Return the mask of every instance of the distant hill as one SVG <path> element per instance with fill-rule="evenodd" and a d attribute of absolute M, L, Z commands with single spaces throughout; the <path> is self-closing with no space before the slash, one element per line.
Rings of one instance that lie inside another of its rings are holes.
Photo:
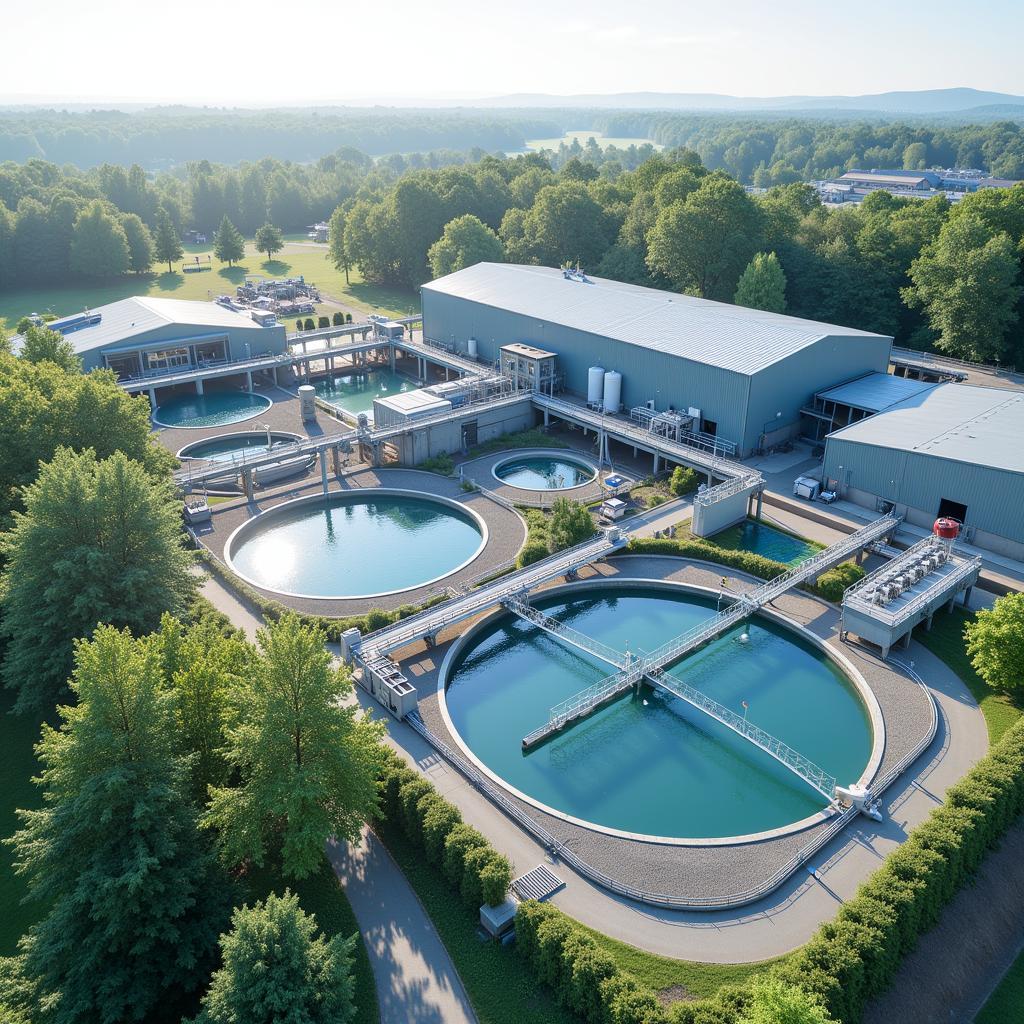
<path fill-rule="evenodd" d="M 740 97 L 711 93 L 666 93 L 644 92 L 609 94 L 552 95 L 546 94 L 519 94 L 489 98 L 469 105 L 490 107 L 640 109 L 731 111 L 856 111 L 898 114 L 928 114 L 974 112 L 998 113 L 1005 107 L 1008 113 L 1024 113 L 1024 96 L 964 88 L 950 88 L 914 91 L 897 91 L 855 96 L 812 96 Z"/>

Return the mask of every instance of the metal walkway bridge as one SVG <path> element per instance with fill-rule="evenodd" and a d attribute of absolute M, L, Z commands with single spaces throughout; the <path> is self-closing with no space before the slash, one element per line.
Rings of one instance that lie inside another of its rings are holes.
<path fill-rule="evenodd" d="M 839 564 L 853 554 L 893 532 L 901 520 L 900 516 L 889 514 L 844 538 L 772 580 L 738 596 L 728 607 L 639 659 L 625 663 L 604 658 L 621 669 L 619 673 L 601 680 L 550 708 L 548 721 L 523 738 L 523 748 L 533 747 L 571 723 L 583 718 L 635 685 L 645 677 L 657 685 L 665 686 L 665 669 L 751 615 L 787 591 Z M 602 658 L 597 648 L 583 648 Z M 735 723 L 722 720 L 724 724 L 736 730 Z M 555 634 L 556 628 L 545 627 Z"/>
<path fill-rule="evenodd" d="M 834 798 L 836 779 L 815 763 L 779 739 L 680 679 L 667 673 L 663 668 L 650 668 L 647 659 L 616 651 L 536 609 L 517 594 L 504 602 L 511 611 L 554 636 L 617 667 L 620 671 L 551 709 L 558 731 L 574 720 L 589 714 L 598 706 L 608 703 L 638 684 L 643 678 L 701 711 L 768 754 L 829 800 Z M 543 727 L 523 739 L 523 749 L 529 749 L 553 734 L 551 728 Z"/>
<path fill-rule="evenodd" d="M 364 662 L 425 638 L 434 637 L 443 629 L 495 605 L 501 604 L 512 596 L 537 587 L 548 581 L 573 572 L 618 550 L 628 543 L 629 535 L 613 528 L 577 545 L 472 590 L 361 638 L 359 650 L 360 660 Z"/>

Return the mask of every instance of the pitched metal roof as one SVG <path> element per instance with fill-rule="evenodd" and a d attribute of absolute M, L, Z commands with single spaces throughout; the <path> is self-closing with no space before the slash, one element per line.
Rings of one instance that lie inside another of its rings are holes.
<path fill-rule="evenodd" d="M 877 412 L 917 395 L 936 386 L 936 384 L 902 377 L 897 377 L 891 374 L 875 372 L 818 393 L 817 398 L 871 412 Z"/>
<path fill-rule="evenodd" d="M 90 312 L 100 315 L 99 323 L 69 331 L 66 336 L 79 354 L 99 349 L 110 350 L 126 346 L 137 336 L 172 324 L 184 327 L 198 327 L 207 330 L 221 328 L 263 330 L 249 316 L 210 302 L 142 296 L 135 296 L 97 307 Z M 59 320 L 47 325 L 58 330 L 63 321 Z M 63 318 L 67 321 L 75 321 L 77 317 Z"/>
<path fill-rule="evenodd" d="M 944 382 L 876 414 L 834 432 L 828 438 L 883 447 L 1024 473 L 1024 392 Z"/>
<path fill-rule="evenodd" d="M 848 338 L 852 342 L 883 337 L 862 331 L 594 277 L 567 277 L 556 268 L 508 264 L 481 263 L 423 285 L 423 291 L 459 297 L 484 305 L 748 375 L 753 374 L 826 337 Z"/>

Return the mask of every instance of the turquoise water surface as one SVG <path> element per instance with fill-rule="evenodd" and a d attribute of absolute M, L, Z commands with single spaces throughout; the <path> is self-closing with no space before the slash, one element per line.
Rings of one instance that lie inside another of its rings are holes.
<path fill-rule="evenodd" d="M 638 697 L 625 696 L 525 754 L 521 737 L 547 721 L 549 707 L 611 673 L 611 667 L 510 616 L 480 632 L 453 666 L 446 701 L 455 728 L 474 755 L 511 786 L 558 811 L 607 827 L 657 836 L 702 838 L 744 835 L 783 826 L 821 810 L 826 801 L 769 756 L 666 691 L 645 688 Z M 739 642 L 739 627 L 676 665 L 671 672 L 740 714 L 746 699 L 749 718 L 828 770 L 843 784 L 858 780 L 870 756 L 872 741 L 869 717 L 850 683 L 817 649 L 770 620 L 757 618 L 749 626 L 749 642 Z M 693 595 L 654 588 L 609 588 L 593 588 L 573 601 L 557 598 L 536 602 L 551 615 L 621 651 L 650 650 L 715 613 L 714 603 Z"/>
<path fill-rule="evenodd" d="M 313 597 L 355 597 L 416 587 L 451 572 L 475 555 L 482 544 L 481 530 L 469 514 L 431 499 L 400 495 L 333 494 L 325 500 L 269 512 L 236 538 L 228 554 L 236 571 L 265 589 Z"/>
<path fill-rule="evenodd" d="M 355 414 L 362 412 L 372 413 L 374 399 L 396 394 L 415 389 L 415 383 L 388 370 L 382 369 L 343 375 L 333 375 L 313 382 L 317 396 L 336 408 Z"/>
<path fill-rule="evenodd" d="M 525 489 L 543 490 L 572 488 L 588 482 L 595 476 L 594 470 L 582 462 L 567 456 L 556 455 L 550 456 L 538 455 L 516 458 L 500 464 L 495 470 L 495 475 L 506 484 Z"/>
<path fill-rule="evenodd" d="M 165 426 L 192 428 L 218 426 L 246 420 L 269 408 L 273 404 L 269 398 L 249 392 L 233 391 L 211 391 L 202 395 L 194 394 L 177 396 L 158 406 L 153 418 Z"/>
<path fill-rule="evenodd" d="M 738 547 L 776 561 L 791 565 L 796 565 L 816 553 L 819 548 L 767 525 L 746 520 L 738 527 L 739 537 Z"/>
<path fill-rule="evenodd" d="M 218 462 L 231 462 L 247 452 L 268 450 L 266 431 L 254 431 L 243 436 L 227 436 L 208 439 L 190 444 L 183 449 L 179 457 L 185 459 L 201 459 Z M 290 435 L 271 431 L 272 446 L 291 445 L 296 440 Z"/>

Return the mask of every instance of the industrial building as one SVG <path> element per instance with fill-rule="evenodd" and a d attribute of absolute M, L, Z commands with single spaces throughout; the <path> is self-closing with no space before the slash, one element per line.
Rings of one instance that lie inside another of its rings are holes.
<path fill-rule="evenodd" d="M 122 380 L 127 380 L 233 362 L 286 351 L 286 333 L 283 325 L 263 326 L 246 313 L 241 313 L 210 302 L 135 296 L 50 322 L 46 326 L 64 335 L 74 346 L 86 371 L 106 367 L 114 370 Z"/>
<path fill-rule="evenodd" d="M 721 438 L 724 450 L 742 457 L 802 432 L 801 413 L 818 391 L 869 373 L 887 373 L 892 338 L 881 335 L 593 277 L 578 272 L 534 266 L 481 263 L 422 286 L 423 331 L 426 342 L 505 367 L 501 351 L 511 345 L 529 346 L 543 357 L 557 356 L 557 388 L 592 400 L 591 372 L 600 366 L 619 388 L 615 410 L 647 407 L 687 417 L 691 434 Z"/>
<path fill-rule="evenodd" d="M 912 523 L 929 529 L 936 517 L 949 517 L 964 525 L 964 540 L 1015 559 L 1024 559 L 1024 392 L 943 382 L 924 386 L 915 394 L 831 433 L 825 443 L 824 474 L 826 485 L 847 500 L 878 511 L 896 510 Z"/>

